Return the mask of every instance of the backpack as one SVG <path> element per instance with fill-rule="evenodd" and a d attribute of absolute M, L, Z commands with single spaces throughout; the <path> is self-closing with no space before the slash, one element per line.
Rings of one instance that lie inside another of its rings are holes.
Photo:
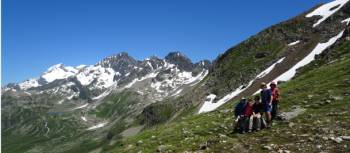
<path fill-rule="evenodd" d="M 245 108 L 247 104 L 246 99 L 241 99 L 243 100 L 239 100 L 241 101 L 236 105 L 234 109 L 235 115 L 236 117 L 242 114 L 243 113 Z"/>

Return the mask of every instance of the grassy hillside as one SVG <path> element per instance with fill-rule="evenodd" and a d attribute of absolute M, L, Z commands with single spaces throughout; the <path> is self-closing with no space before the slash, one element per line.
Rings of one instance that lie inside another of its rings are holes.
<path fill-rule="evenodd" d="M 350 135 L 350 114 L 349 110 L 350 90 L 350 47 L 349 26 L 341 22 L 350 16 L 350 2 L 318 27 L 312 28 L 317 18 L 305 18 L 305 13 L 294 18 L 277 24 L 266 29 L 227 50 L 214 61 L 209 74 L 199 83 L 194 86 L 183 95 L 158 101 L 153 100 L 127 89 L 119 92 L 113 92 L 104 98 L 96 101 L 89 99 L 89 95 L 99 95 L 99 91 L 88 93 L 86 87 L 79 86 L 81 93 L 78 97 L 59 103 L 63 97 L 56 97 L 49 94 L 41 94 L 29 96 L 25 93 L 2 95 L 2 140 L 2 151 L 10 153 L 33 152 L 63 152 L 67 153 L 86 152 L 157 152 L 194 152 L 198 151 L 209 152 L 266 152 L 284 150 L 295 152 L 350 152 L 350 141 L 336 142 L 332 140 L 345 135 Z M 336 48 L 328 49 L 315 61 L 300 70 L 294 80 L 280 85 L 282 96 L 281 103 L 282 111 L 294 115 L 296 110 L 305 110 L 307 113 L 301 113 L 296 117 L 286 121 L 276 122 L 273 128 L 256 133 L 242 135 L 238 134 L 232 134 L 233 113 L 232 106 L 237 102 L 232 100 L 213 112 L 197 115 L 198 109 L 209 94 L 215 94 L 217 101 L 240 86 L 248 84 L 251 80 L 256 80 L 241 93 L 234 98 L 238 99 L 255 92 L 262 81 L 269 82 L 291 67 L 307 55 L 318 43 L 325 42 L 339 33 L 345 28 L 344 37 L 333 44 Z M 277 65 L 270 73 L 259 79 L 255 79 L 257 74 L 285 56 L 284 64 Z M 91 131 L 86 129 L 103 122 L 109 122 L 104 127 Z M 86 101 L 90 105 L 83 109 L 71 109 L 84 105 Z M 299 44 L 291 46 L 287 44 L 300 40 Z M 137 135 L 133 136 L 142 128 L 146 129 Z M 52 88 L 51 85 L 44 88 Z"/>
<path fill-rule="evenodd" d="M 263 30 L 255 35 L 228 49 L 224 53 L 220 55 L 213 61 L 213 65 L 207 77 L 196 87 L 185 94 L 168 102 L 173 106 L 170 111 L 173 115 L 170 116 L 169 120 L 177 120 L 177 118 L 197 111 L 200 106 L 209 94 L 215 94 L 217 100 L 235 90 L 242 85 L 247 85 L 251 80 L 255 79 L 256 75 L 283 57 L 286 57 L 281 66 L 277 68 L 271 73 L 253 82 L 253 84 L 240 94 L 236 96 L 237 99 L 242 96 L 254 93 L 257 89 L 261 81 L 269 82 L 294 65 L 308 54 L 318 43 L 325 42 L 339 33 L 341 30 L 346 29 L 346 25 L 342 21 L 349 17 L 350 3 L 348 3 L 319 26 L 313 28 L 313 24 L 317 21 L 318 17 L 308 18 L 304 16 L 319 6 L 317 6 L 293 18 L 274 25 Z M 156 105 L 150 107 L 164 107 L 164 100 Z M 298 40 L 301 42 L 296 45 L 289 46 L 289 44 Z M 151 122 L 158 124 L 156 120 Z M 152 119 L 145 116 L 148 120 Z"/>
<path fill-rule="evenodd" d="M 281 106 L 281 111 L 286 112 L 291 112 L 297 108 L 305 109 L 305 113 L 302 113 L 288 121 L 284 121 L 276 122 L 272 129 L 244 135 L 238 134 L 230 134 L 232 125 L 232 119 L 233 113 L 231 107 L 235 102 L 231 101 L 214 112 L 203 114 L 184 117 L 178 121 L 162 126 L 155 127 L 152 129 L 144 131 L 136 136 L 125 140 L 111 152 L 136 152 L 141 151 L 145 152 L 166 151 L 172 152 L 197 151 L 201 150 L 205 152 L 266 152 L 283 150 L 295 152 L 317 152 L 321 151 L 334 152 L 350 152 L 350 140 L 345 140 L 339 143 L 332 139 L 350 135 L 350 102 L 350 68 L 349 40 L 338 47 L 333 49 L 332 54 L 340 55 L 336 59 L 334 58 L 327 62 L 316 61 L 307 67 L 308 71 L 304 71 L 293 80 L 283 84 L 280 87 L 282 93 Z"/>
<path fill-rule="evenodd" d="M 137 94 L 131 91 L 126 91 L 124 92 L 118 93 L 114 93 L 109 95 L 103 99 L 104 102 L 99 105 L 94 109 L 89 112 L 89 114 L 96 114 L 97 117 L 104 118 L 110 118 L 110 117 L 119 115 L 119 117 L 121 117 L 120 115 L 127 116 L 128 111 L 130 111 L 132 107 L 130 106 L 135 105 L 141 101 L 137 95 Z"/>

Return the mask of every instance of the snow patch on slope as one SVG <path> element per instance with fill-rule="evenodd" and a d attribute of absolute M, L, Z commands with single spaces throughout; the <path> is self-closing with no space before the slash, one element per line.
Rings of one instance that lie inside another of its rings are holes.
<path fill-rule="evenodd" d="M 208 70 L 206 70 L 203 72 L 200 73 L 199 75 L 196 76 L 195 78 L 194 81 L 191 82 L 192 83 L 190 86 L 193 86 L 200 82 L 209 74 L 209 71 Z M 193 84 L 192 82 L 194 82 Z"/>
<path fill-rule="evenodd" d="M 64 99 L 63 99 L 59 101 L 58 100 L 58 104 L 62 104 L 64 101 Z"/>
<path fill-rule="evenodd" d="M 219 106 L 216 107 L 216 105 L 215 107 L 216 103 L 213 103 L 213 102 L 216 97 L 216 96 L 215 94 L 211 94 L 207 96 L 206 99 L 206 100 L 203 105 L 200 109 L 198 113 L 208 112 L 213 110 L 213 108 L 216 108 Z"/>
<path fill-rule="evenodd" d="M 258 79 L 262 78 L 272 71 L 276 65 L 277 64 L 282 62 L 285 58 L 284 56 L 283 58 L 282 58 L 276 62 L 266 69 L 259 74 L 257 75 L 256 79 Z"/>
<path fill-rule="evenodd" d="M 79 70 L 84 68 L 88 66 L 86 65 L 80 65 L 75 68 Z"/>
<path fill-rule="evenodd" d="M 110 92 L 112 91 L 108 90 L 104 92 L 98 96 L 92 98 L 92 100 L 97 100 L 102 98 L 110 94 Z"/>
<path fill-rule="evenodd" d="M 107 88 L 111 86 L 115 83 L 114 80 L 114 76 L 118 74 L 111 68 L 105 68 L 99 65 L 96 66 L 91 66 L 87 67 L 82 71 L 76 76 L 80 83 L 85 86 L 91 84 L 94 80 L 98 81 L 96 83 L 96 88 L 100 88 L 99 89 L 103 88 Z"/>
<path fill-rule="evenodd" d="M 58 64 L 49 68 L 47 72 L 44 73 L 41 77 L 45 79 L 49 83 L 58 79 L 64 79 L 74 75 L 78 72 L 78 70 L 72 67 L 68 66 L 69 67 L 64 67 L 63 64 Z"/>
<path fill-rule="evenodd" d="M 88 105 L 89 104 L 84 104 L 84 105 L 76 107 L 77 108 L 73 108 L 73 110 L 81 109 L 87 107 Z"/>
<path fill-rule="evenodd" d="M 340 23 L 346 23 L 348 26 L 350 22 L 350 18 L 348 18 L 344 20 Z"/>
<path fill-rule="evenodd" d="M 205 112 L 209 112 L 214 110 L 220 106 L 224 104 L 242 92 L 246 89 L 252 84 L 254 80 L 251 81 L 247 84 L 249 85 L 244 86 L 244 85 L 239 86 L 237 89 L 225 96 L 216 102 L 214 102 L 208 103 L 207 101 L 206 105 L 201 106 L 205 108 L 205 109 L 200 108 L 202 109 L 201 113 Z"/>
<path fill-rule="evenodd" d="M 45 127 L 47 130 L 45 134 L 47 137 L 50 130 L 50 128 L 48 126 L 48 122 L 46 120 L 44 127 L 45 125 Z"/>
<path fill-rule="evenodd" d="M 80 91 L 78 91 L 80 90 L 76 91 L 71 88 L 76 84 L 73 82 L 68 82 L 66 83 L 61 85 L 48 90 L 45 90 L 44 93 L 51 94 L 59 95 L 63 97 L 69 97 L 67 96 L 72 97 L 68 99 L 70 99 L 74 97 L 75 96 L 79 96 Z"/>
<path fill-rule="evenodd" d="M 172 95 L 170 96 L 178 96 L 182 91 L 182 89 L 180 89 L 177 91 Z"/>
<path fill-rule="evenodd" d="M 173 68 L 171 71 L 175 74 L 162 81 L 152 82 L 151 87 L 155 89 L 158 93 L 162 93 L 166 92 L 167 89 L 170 89 L 177 90 L 177 88 L 183 85 L 188 85 L 193 86 L 200 81 L 205 78 L 205 77 L 208 73 L 208 71 L 203 71 L 196 76 L 192 76 L 192 72 L 185 72 L 187 71 L 179 72 L 180 71 L 176 68 Z"/>
<path fill-rule="evenodd" d="M 40 85 L 37 80 L 38 79 L 31 79 L 26 81 L 25 81 L 19 84 L 18 84 L 20 88 L 20 89 L 24 90 L 28 90 L 27 89 L 40 86 Z"/>
<path fill-rule="evenodd" d="M 306 15 L 306 17 L 321 16 L 322 18 L 317 21 L 313 26 L 314 27 L 315 27 L 324 21 L 333 14 L 343 7 L 349 0 L 335 0 L 331 2 L 330 2 L 319 7 L 310 13 Z M 336 7 L 338 8 L 333 8 Z"/>
<path fill-rule="evenodd" d="M 146 79 L 153 78 L 157 76 L 158 72 L 153 72 L 149 74 L 139 79 L 139 78 L 134 79 L 134 80 L 125 86 L 124 88 L 129 88 L 133 86 L 136 82 L 142 81 Z"/>
<path fill-rule="evenodd" d="M 209 112 L 214 110 L 216 109 L 230 100 L 241 93 L 242 92 L 246 90 L 247 88 L 251 86 L 253 82 L 257 79 L 259 79 L 265 76 L 272 71 L 276 64 L 280 63 L 286 58 L 284 57 L 283 57 L 266 69 L 260 73 L 255 77 L 256 78 L 252 80 L 246 85 L 242 85 L 237 88 L 237 89 L 230 93 L 225 96 L 216 102 L 210 101 L 205 101 L 203 105 L 200 109 L 199 113 Z"/>
<path fill-rule="evenodd" d="M 275 79 L 274 81 L 287 81 L 291 79 L 296 74 L 296 70 L 308 64 L 314 60 L 316 55 L 318 55 L 320 54 L 326 49 L 335 43 L 338 39 L 342 37 L 344 30 L 337 35 L 336 36 L 331 38 L 328 42 L 324 43 L 319 43 L 309 54 L 296 64 L 290 69 Z"/>
<path fill-rule="evenodd" d="M 86 122 L 87 120 L 85 116 L 81 116 L 81 119 Z"/>
<path fill-rule="evenodd" d="M 293 46 L 301 42 L 299 41 L 301 40 L 297 40 L 297 41 L 289 43 L 288 46 Z"/>
<path fill-rule="evenodd" d="M 92 130 L 100 128 L 105 126 L 108 122 L 102 122 L 104 123 L 100 123 L 87 129 L 88 130 Z"/>

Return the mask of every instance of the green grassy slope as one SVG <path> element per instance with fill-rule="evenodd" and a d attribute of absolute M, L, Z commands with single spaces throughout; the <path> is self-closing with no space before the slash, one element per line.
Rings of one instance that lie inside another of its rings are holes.
<path fill-rule="evenodd" d="M 213 63 L 213 66 L 208 75 L 198 86 L 184 95 L 169 101 L 163 101 L 151 107 L 166 107 L 169 105 L 173 105 L 170 112 L 176 116 L 169 116 L 176 119 L 178 116 L 182 116 L 193 113 L 198 107 L 209 93 L 215 94 L 219 98 L 234 90 L 243 84 L 248 84 L 248 82 L 255 78 L 257 74 L 278 60 L 292 49 L 287 47 L 287 44 L 303 37 L 308 40 L 306 44 L 301 45 L 297 49 L 308 51 L 314 47 L 319 40 L 319 36 L 309 37 L 311 35 L 316 35 L 309 31 L 310 23 L 301 15 L 289 20 L 279 23 L 264 30 L 233 47 L 226 50 L 223 54 L 219 55 Z M 158 124 L 157 120 L 152 122 Z M 148 120 L 152 120 L 152 118 L 147 118 Z"/>
<path fill-rule="evenodd" d="M 338 143 L 330 139 L 346 135 L 350 135 L 350 102 L 350 68 L 349 40 L 335 49 L 332 54 L 340 55 L 327 63 L 316 61 L 306 67 L 308 71 L 304 71 L 291 81 L 285 83 L 280 86 L 282 94 L 281 105 L 281 111 L 285 112 L 293 110 L 296 106 L 306 109 L 306 113 L 303 113 L 289 121 L 279 122 L 271 129 L 245 135 L 237 134 L 230 134 L 232 127 L 232 119 L 233 113 L 231 107 L 234 102 L 232 101 L 215 111 L 210 113 L 195 115 L 184 117 L 178 121 L 162 126 L 155 127 L 152 129 L 144 131 L 136 136 L 125 140 L 121 145 L 117 146 L 112 152 L 136 152 L 141 151 L 145 152 L 166 151 L 172 152 L 195 151 L 202 150 L 206 152 L 237 152 L 241 151 L 258 152 L 270 152 L 263 146 L 269 146 L 273 150 L 288 150 L 294 152 L 315 152 L 323 150 L 329 152 L 350 152 L 350 141 L 345 141 Z"/>
<path fill-rule="evenodd" d="M 48 106 L 44 105 L 32 106 L 21 101 L 12 96 L 7 96 L 3 97 L 6 102 L 4 106 L 12 108 L 10 109 L 2 109 L 2 139 L 4 140 L 1 146 L 4 153 L 19 153 L 31 151 L 34 152 L 64 152 L 69 153 L 84 152 L 88 152 L 99 147 L 105 149 L 111 141 L 117 141 L 121 138 L 120 133 L 126 128 L 123 118 L 130 116 L 132 111 L 129 106 L 140 102 L 139 98 L 132 92 L 125 91 L 118 94 L 112 94 L 103 99 L 105 101 L 88 114 L 91 120 L 95 118 L 95 122 L 108 119 L 116 118 L 120 118 L 117 123 L 110 122 L 108 130 L 98 131 L 87 131 L 86 129 L 92 125 L 81 124 L 82 122 L 80 117 L 86 113 L 80 110 L 71 111 L 70 107 L 62 111 L 53 110 L 48 107 L 57 101 L 55 98 L 43 97 L 41 99 L 33 98 L 38 104 L 47 104 Z M 46 123 L 48 127 L 44 127 Z"/>
<path fill-rule="evenodd" d="M 126 116 L 130 114 L 127 114 L 129 110 L 130 112 L 130 106 L 135 105 L 141 101 L 137 95 L 137 94 L 131 91 L 126 91 L 124 92 L 118 93 L 114 93 L 109 95 L 103 99 L 104 102 L 97 106 L 96 109 L 91 110 L 89 113 L 92 114 L 96 114 L 97 117 L 104 118 L 110 118 L 110 117 L 119 115 L 120 117 L 121 115 Z"/>

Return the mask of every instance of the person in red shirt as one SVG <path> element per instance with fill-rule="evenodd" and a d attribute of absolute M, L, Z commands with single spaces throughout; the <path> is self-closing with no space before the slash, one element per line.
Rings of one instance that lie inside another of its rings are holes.
<path fill-rule="evenodd" d="M 280 93 L 278 87 L 277 89 L 277 85 L 276 82 L 271 82 L 270 87 L 272 89 L 270 89 L 272 92 L 272 109 L 271 114 L 272 118 L 270 119 L 274 120 L 276 117 L 278 113 L 278 109 L 279 97 Z"/>
<path fill-rule="evenodd" d="M 250 125 L 254 122 L 252 122 L 253 118 L 253 110 L 254 112 L 253 105 L 254 107 L 254 102 L 250 97 L 248 100 L 248 103 L 245 108 L 242 115 L 243 123 L 245 124 L 241 124 L 241 133 L 250 132 L 252 131 L 252 125 Z"/>

